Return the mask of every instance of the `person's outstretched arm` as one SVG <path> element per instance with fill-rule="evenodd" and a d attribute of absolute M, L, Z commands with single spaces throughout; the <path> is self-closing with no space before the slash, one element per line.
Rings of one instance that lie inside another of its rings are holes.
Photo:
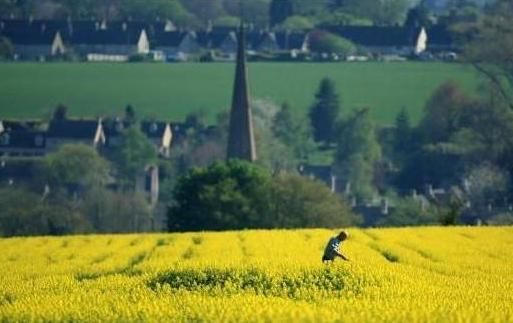
<path fill-rule="evenodd" d="M 340 253 L 338 253 L 338 256 L 344 260 L 347 261 L 349 261 L 349 259 L 342 254 Z"/>

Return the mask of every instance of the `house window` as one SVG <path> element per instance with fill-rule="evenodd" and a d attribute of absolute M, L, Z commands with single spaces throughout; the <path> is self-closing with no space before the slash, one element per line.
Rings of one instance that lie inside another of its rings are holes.
<path fill-rule="evenodd" d="M 44 143 L 44 139 L 42 135 L 39 134 L 35 136 L 34 141 L 35 145 L 38 147 L 42 147 Z"/>
<path fill-rule="evenodd" d="M 151 133 L 155 133 L 158 129 L 158 127 L 156 123 L 155 122 L 151 124 L 150 127 L 150 131 Z"/>

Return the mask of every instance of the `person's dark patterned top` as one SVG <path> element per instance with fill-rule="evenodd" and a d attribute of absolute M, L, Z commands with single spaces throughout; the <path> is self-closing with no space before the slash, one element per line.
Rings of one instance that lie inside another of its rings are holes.
<path fill-rule="evenodd" d="M 340 253 L 340 249 L 342 242 L 336 237 L 332 237 L 325 248 L 324 252 L 323 259 L 328 260 L 334 260 Z"/>

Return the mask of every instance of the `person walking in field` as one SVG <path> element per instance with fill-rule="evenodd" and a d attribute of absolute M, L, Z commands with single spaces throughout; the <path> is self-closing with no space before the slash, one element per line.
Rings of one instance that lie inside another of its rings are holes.
<path fill-rule="evenodd" d="M 328 242 L 325 248 L 322 260 L 323 263 L 333 262 L 337 256 L 338 257 L 339 257 L 346 261 L 350 260 L 342 254 L 340 250 L 342 242 L 346 240 L 348 237 L 348 233 L 345 231 L 341 231 L 336 237 L 332 237 Z"/>

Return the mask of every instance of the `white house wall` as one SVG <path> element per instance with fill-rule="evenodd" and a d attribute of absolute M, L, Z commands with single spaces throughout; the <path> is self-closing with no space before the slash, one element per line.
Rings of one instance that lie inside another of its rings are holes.
<path fill-rule="evenodd" d="M 140 54 L 148 54 L 150 50 L 150 46 L 148 38 L 146 33 L 145 30 L 142 30 L 137 44 L 137 53 Z"/>

